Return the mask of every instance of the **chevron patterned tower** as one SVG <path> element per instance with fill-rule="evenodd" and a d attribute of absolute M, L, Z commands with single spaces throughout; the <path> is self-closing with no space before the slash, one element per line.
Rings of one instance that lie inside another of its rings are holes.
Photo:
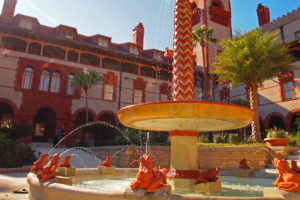
<path fill-rule="evenodd" d="M 175 4 L 174 23 L 174 40 L 173 44 L 174 48 L 173 67 L 173 98 L 175 101 L 182 100 L 194 100 L 194 81 L 193 74 L 194 76 L 193 61 L 192 53 L 193 51 L 191 14 L 192 16 L 191 8 L 189 0 L 176 0 Z"/>
<path fill-rule="evenodd" d="M 193 74 L 194 76 L 193 55 L 192 57 L 193 47 L 192 38 L 191 5 L 190 0 L 175 0 L 174 27 L 174 39 L 173 43 L 174 47 L 173 66 L 173 97 L 174 101 L 194 101 L 194 81 Z M 197 143 L 199 134 L 198 132 L 186 130 L 187 131 L 170 131 L 169 135 L 171 139 L 171 162 L 170 171 L 168 174 L 168 182 L 171 186 L 173 191 L 177 190 L 192 191 L 196 178 L 199 173 L 198 168 L 198 150 Z"/>

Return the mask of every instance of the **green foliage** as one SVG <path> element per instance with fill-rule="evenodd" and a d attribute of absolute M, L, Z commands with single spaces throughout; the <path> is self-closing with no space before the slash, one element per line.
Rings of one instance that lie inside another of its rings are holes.
<path fill-rule="evenodd" d="M 295 122 L 294 123 L 296 124 L 298 132 L 299 130 L 300 132 L 300 113 L 298 113 L 300 112 L 296 113 L 295 118 Z"/>
<path fill-rule="evenodd" d="M 213 64 L 216 68 L 212 73 L 219 75 L 219 81 L 231 81 L 233 86 L 243 83 L 249 86 L 249 88 L 257 87 L 258 85 L 262 85 L 264 81 L 282 72 L 290 70 L 292 66 L 290 64 L 294 59 L 288 52 L 288 48 L 283 41 L 279 41 L 278 33 L 270 33 L 268 32 L 262 33 L 261 29 L 256 29 L 243 35 L 237 34 L 235 39 L 226 39 L 221 41 L 224 51 L 216 55 L 215 60 L 217 61 Z"/>
<path fill-rule="evenodd" d="M 217 41 L 217 39 L 213 36 L 214 30 L 213 28 L 208 28 L 205 26 L 203 27 L 199 27 L 194 30 L 192 34 L 193 38 L 193 44 L 194 48 L 197 44 L 201 44 L 199 45 L 204 46 L 206 42 L 207 43 L 216 43 Z"/>
<path fill-rule="evenodd" d="M 19 125 L 13 125 L 10 127 L 2 127 L 0 128 L 0 132 L 3 132 L 8 133 L 9 137 L 14 140 L 21 137 L 28 136 L 33 136 L 34 132 L 34 127 L 32 125 L 26 124 L 21 124 Z"/>
<path fill-rule="evenodd" d="M 216 133 L 214 136 L 214 143 L 228 143 L 228 139 L 225 133 Z"/>
<path fill-rule="evenodd" d="M 72 86 L 76 88 L 84 88 L 82 89 L 87 90 L 89 89 L 94 85 L 104 80 L 103 79 L 103 78 L 94 71 L 86 72 L 82 71 L 78 71 L 80 72 L 77 72 L 73 80 L 72 81 Z"/>
<path fill-rule="evenodd" d="M 124 128 L 123 130 L 122 128 L 122 133 L 120 135 L 119 133 L 114 136 L 114 144 L 117 145 L 145 145 L 145 144 L 147 140 L 147 132 L 149 132 L 149 137 L 150 135 L 149 141 L 150 145 L 167 145 L 169 144 L 168 139 L 168 133 L 164 132 L 159 132 L 143 131 L 135 129 L 129 128 Z"/>
<path fill-rule="evenodd" d="M 294 135 L 289 136 L 289 141 L 288 146 L 296 147 L 300 147 L 300 131 L 299 131 L 293 136 Z"/>
<path fill-rule="evenodd" d="M 256 144 L 256 142 L 251 136 L 249 137 L 244 139 L 243 142 L 245 144 Z"/>
<path fill-rule="evenodd" d="M 287 138 L 288 136 L 287 131 L 286 133 L 283 129 L 277 128 L 276 126 L 272 129 L 265 130 L 267 131 L 267 138 Z"/>
<path fill-rule="evenodd" d="M 200 134 L 199 135 L 199 140 L 197 140 L 201 143 L 209 143 L 209 139 L 207 135 L 204 133 Z"/>
<path fill-rule="evenodd" d="M 228 134 L 228 143 L 233 144 L 238 144 L 240 142 L 240 138 L 239 138 L 238 134 L 236 134 L 230 133 L 232 134 Z"/>
<path fill-rule="evenodd" d="M 0 168 L 19 167 L 19 166 L 32 164 L 36 159 L 33 153 L 33 151 L 29 146 L 22 144 L 20 144 L 13 140 L 9 137 L 9 133 L 5 132 L 0 132 Z"/>
<path fill-rule="evenodd" d="M 244 106 L 250 108 L 250 102 L 246 100 L 239 98 L 240 99 L 236 99 L 232 100 L 232 103 L 238 105 Z"/>

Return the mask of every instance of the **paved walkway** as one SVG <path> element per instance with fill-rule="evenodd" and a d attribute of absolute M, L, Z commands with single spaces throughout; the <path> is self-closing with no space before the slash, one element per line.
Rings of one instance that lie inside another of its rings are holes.
<path fill-rule="evenodd" d="M 18 190 L 19 191 L 23 189 L 26 189 L 28 192 L 28 185 L 26 179 L 27 173 L 12 173 L 8 174 L 0 174 L 0 200 L 28 200 L 28 194 L 16 194 L 12 192 L 16 190 Z"/>

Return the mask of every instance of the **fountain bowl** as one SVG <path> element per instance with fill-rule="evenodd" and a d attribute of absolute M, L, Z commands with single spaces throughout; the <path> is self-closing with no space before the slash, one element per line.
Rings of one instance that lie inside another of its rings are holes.
<path fill-rule="evenodd" d="M 167 101 L 163 102 L 153 102 L 134 105 L 120 109 L 117 114 L 120 121 L 123 125 L 133 128 L 138 129 L 154 131 L 195 131 L 199 132 L 229 130 L 236 129 L 249 125 L 252 121 L 254 115 L 252 110 L 243 106 L 228 103 L 216 102 L 194 101 Z"/>

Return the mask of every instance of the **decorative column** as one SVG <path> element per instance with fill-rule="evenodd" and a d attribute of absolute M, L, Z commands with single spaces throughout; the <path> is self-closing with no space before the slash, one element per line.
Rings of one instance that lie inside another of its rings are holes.
<path fill-rule="evenodd" d="M 192 27 L 191 16 L 192 14 L 189 0 L 175 0 L 174 29 L 174 40 L 173 44 L 174 48 L 173 65 L 173 78 L 172 82 L 173 86 L 173 97 L 174 101 L 190 101 L 194 100 L 194 74 L 193 57 Z M 187 131 L 171 131 L 169 134 L 171 138 L 171 162 L 170 171 L 168 174 L 168 182 L 171 186 L 172 190 L 193 191 L 193 187 L 196 177 L 199 173 L 198 168 L 198 149 L 197 145 L 198 137 L 198 132 L 191 131 L 185 130 Z"/>

